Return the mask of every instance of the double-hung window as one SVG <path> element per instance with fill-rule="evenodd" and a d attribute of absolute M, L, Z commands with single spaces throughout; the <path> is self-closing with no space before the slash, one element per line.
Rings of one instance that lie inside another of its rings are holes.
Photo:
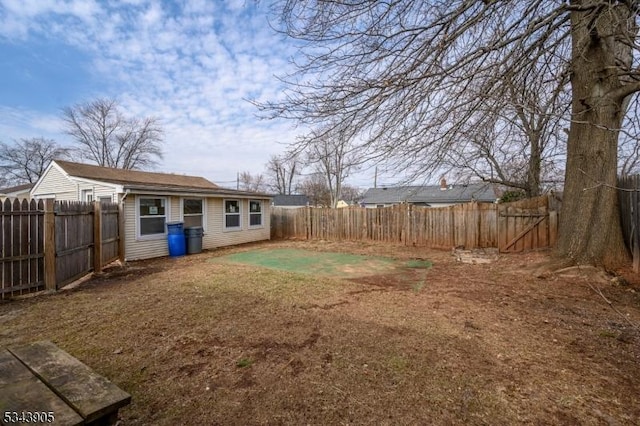
<path fill-rule="evenodd" d="M 183 199 L 183 219 L 185 227 L 195 226 L 199 226 L 204 227 L 204 208 L 202 199 Z"/>
<path fill-rule="evenodd" d="M 138 197 L 139 236 L 143 237 L 155 235 L 164 235 L 165 233 L 167 199 L 163 197 L 147 197 Z"/>
<path fill-rule="evenodd" d="M 93 190 L 91 189 L 85 189 L 81 191 L 81 197 L 82 201 L 87 202 L 92 202 L 93 200 Z"/>
<path fill-rule="evenodd" d="M 263 205 L 262 201 L 258 200 L 249 200 L 249 223 L 250 227 L 259 227 L 263 225 Z"/>
<path fill-rule="evenodd" d="M 239 200 L 224 200 L 224 229 L 241 229 L 241 205 Z"/>

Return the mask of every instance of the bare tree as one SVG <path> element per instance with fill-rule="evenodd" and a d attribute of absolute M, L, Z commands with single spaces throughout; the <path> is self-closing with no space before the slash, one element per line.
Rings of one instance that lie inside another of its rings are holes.
<path fill-rule="evenodd" d="M 258 174 L 252 175 L 250 172 L 246 171 L 238 174 L 238 189 L 246 191 L 255 192 L 263 192 L 267 190 L 267 186 L 266 181 L 263 174 Z"/>
<path fill-rule="evenodd" d="M 92 161 L 101 166 L 125 169 L 148 169 L 156 165 L 158 160 L 163 158 L 161 146 L 163 131 L 157 119 L 152 117 L 140 118 L 125 118 L 120 110 L 116 101 L 112 99 L 98 99 L 91 102 L 64 108 L 62 116 L 66 126 L 66 132 L 70 135 L 77 146 L 77 150 L 81 158 Z"/>
<path fill-rule="evenodd" d="M 297 57 L 298 73 L 283 77 L 289 88 L 285 101 L 261 106 L 276 116 L 293 118 L 313 126 L 348 126 L 352 131 L 351 140 L 358 140 L 363 155 L 384 159 L 399 153 L 413 160 L 412 166 L 428 175 L 443 167 L 449 153 L 465 147 L 464 127 L 459 124 L 483 114 L 496 114 L 490 99 L 511 97 L 510 84 L 524 80 L 535 59 L 542 56 L 551 75 L 569 75 L 571 100 L 571 118 L 566 138 L 566 161 L 563 211 L 559 241 L 559 254 L 572 262 L 616 266 L 626 255 L 620 225 L 615 187 L 616 181 L 618 138 L 630 97 L 640 90 L 640 71 L 638 67 L 638 2 L 598 0 L 469 1 L 409 0 L 390 2 L 317 1 L 283 0 L 277 4 L 283 32 L 299 41 L 303 54 Z M 469 102 L 480 94 L 480 102 Z"/>
<path fill-rule="evenodd" d="M 640 173 L 640 100 L 636 96 L 632 101 L 625 122 L 621 131 L 620 141 L 618 150 L 619 164 L 619 169 L 618 171 L 621 176 Z"/>
<path fill-rule="evenodd" d="M 280 156 L 272 156 L 267 164 L 267 173 L 271 178 L 273 190 L 278 194 L 288 195 L 292 194 L 295 189 L 294 185 L 296 177 L 299 176 L 301 164 L 297 154 L 293 153 L 286 153 Z"/>
<path fill-rule="evenodd" d="M 362 197 L 364 195 L 364 191 L 357 187 L 345 183 L 342 187 L 342 195 L 341 199 L 346 201 L 350 203 L 355 203 L 359 201 Z"/>
<path fill-rule="evenodd" d="M 312 173 L 302 180 L 299 187 L 299 192 L 304 195 L 309 199 L 309 203 L 313 206 L 329 207 L 331 203 L 331 198 L 326 179 L 322 173 Z"/>
<path fill-rule="evenodd" d="M 329 194 L 329 206 L 335 208 L 342 195 L 342 187 L 345 180 L 354 169 L 359 165 L 360 161 L 354 153 L 351 142 L 344 133 L 333 128 L 327 132 L 313 132 L 302 142 L 306 147 L 306 151 L 309 164 L 315 166 L 317 172 L 324 176 Z"/>
<path fill-rule="evenodd" d="M 42 175 L 51 161 L 55 159 L 63 159 L 69 157 L 69 149 L 60 146 L 53 140 L 40 137 L 38 138 L 22 139 L 10 145 L 5 143 L 0 143 L 0 173 L 7 184 L 13 184 L 35 183 Z"/>

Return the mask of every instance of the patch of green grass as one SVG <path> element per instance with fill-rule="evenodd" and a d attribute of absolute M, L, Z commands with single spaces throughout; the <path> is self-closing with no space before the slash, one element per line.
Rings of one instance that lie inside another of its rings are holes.
<path fill-rule="evenodd" d="M 420 269 L 427 269 L 431 268 L 433 265 L 432 261 L 421 259 L 413 259 L 406 262 L 405 266 L 409 268 Z"/>
<path fill-rule="evenodd" d="M 617 333 L 614 332 L 609 330 L 601 330 L 599 334 L 602 337 L 612 338 L 616 338 L 617 337 Z"/>
<path fill-rule="evenodd" d="M 401 356 L 393 356 L 388 359 L 388 364 L 394 371 L 398 372 L 402 372 L 406 371 L 409 367 L 410 365 L 409 361 L 405 358 Z"/>
<path fill-rule="evenodd" d="M 241 358 L 236 362 L 236 366 L 239 368 L 246 368 L 252 365 L 254 361 L 252 359 L 248 358 Z"/>

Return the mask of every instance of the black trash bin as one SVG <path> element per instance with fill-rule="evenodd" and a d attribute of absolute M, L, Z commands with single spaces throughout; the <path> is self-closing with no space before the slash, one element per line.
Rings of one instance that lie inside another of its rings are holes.
<path fill-rule="evenodd" d="M 199 226 L 193 226 L 191 227 L 185 227 L 184 230 L 186 241 L 186 248 L 187 254 L 196 254 L 202 252 L 202 247 L 203 227 Z"/>

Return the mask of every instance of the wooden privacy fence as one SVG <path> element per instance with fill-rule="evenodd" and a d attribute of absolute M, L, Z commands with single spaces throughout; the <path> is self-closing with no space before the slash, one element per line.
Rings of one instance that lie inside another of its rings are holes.
<path fill-rule="evenodd" d="M 74 280 L 92 271 L 100 271 L 104 265 L 116 260 L 123 251 L 121 247 L 121 224 L 118 204 L 95 202 L 91 203 L 68 202 L 13 200 L 7 200 L 1 205 L 0 218 L 0 256 L 2 280 L 0 290 L 0 299 L 46 289 L 57 289 Z"/>
<path fill-rule="evenodd" d="M 557 212 L 549 210 L 549 200 L 547 195 L 533 199 L 504 204 L 470 203 L 438 208 L 422 207 L 403 204 L 390 207 L 370 209 L 359 207 L 336 209 L 306 207 L 298 209 L 272 208 L 271 222 L 273 239 L 297 238 L 301 239 L 346 240 L 356 241 L 360 240 L 388 242 L 442 249 L 461 247 L 468 249 L 497 247 L 502 252 L 513 252 L 554 246 L 557 238 Z"/>
<path fill-rule="evenodd" d="M 635 272 L 640 272 L 640 175 L 633 175 L 620 178 L 618 182 L 621 219 L 621 223 L 626 244 L 633 256 L 633 267 Z"/>

